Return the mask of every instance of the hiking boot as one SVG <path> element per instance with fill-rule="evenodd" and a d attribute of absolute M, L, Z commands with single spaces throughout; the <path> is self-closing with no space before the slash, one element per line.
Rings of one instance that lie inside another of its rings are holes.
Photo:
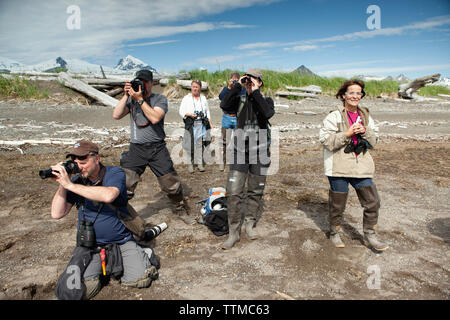
<path fill-rule="evenodd" d="M 200 172 L 204 172 L 205 170 L 204 166 L 202 165 L 204 164 L 198 164 L 198 166 L 197 167 Z"/>
<path fill-rule="evenodd" d="M 240 236 L 239 231 L 235 230 L 233 231 L 230 230 L 228 238 L 222 245 L 222 249 L 227 250 L 231 249 L 234 245 L 234 244 L 240 240 Z"/>
<path fill-rule="evenodd" d="M 225 169 L 225 165 L 222 163 L 219 164 L 219 169 L 220 171 L 224 171 Z"/>
<path fill-rule="evenodd" d="M 338 248 L 344 248 L 345 246 L 345 245 L 342 241 L 340 237 L 339 233 L 334 233 L 336 234 L 330 234 L 330 239 L 337 249 Z"/>
<path fill-rule="evenodd" d="M 188 167 L 188 171 L 189 173 L 193 173 L 194 172 L 194 168 L 193 164 L 189 164 Z"/>
<path fill-rule="evenodd" d="M 181 201 L 181 202 L 177 204 L 174 211 L 176 211 L 174 213 L 178 215 L 178 216 L 185 224 L 190 225 L 194 224 L 196 222 L 195 218 L 194 218 L 189 215 L 190 213 L 190 209 L 186 202 L 185 201 Z"/>
<path fill-rule="evenodd" d="M 246 221 L 245 228 L 246 234 L 248 239 L 253 240 L 254 240 L 258 239 L 259 235 L 258 234 L 255 230 L 254 225 L 254 221 L 248 221 L 247 223 Z"/>
<path fill-rule="evenodd" d="M 384 251 L 388 249 L 389 247 L 388 245 L 378 240 L 375 233 L 365 233 L 364 236 L 364 241 L 366 246 L 369 246 L 378 251 Z"/>

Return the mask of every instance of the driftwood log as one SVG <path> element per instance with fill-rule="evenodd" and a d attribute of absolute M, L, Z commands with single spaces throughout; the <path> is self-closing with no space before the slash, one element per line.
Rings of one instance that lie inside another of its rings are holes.
<path fill-rule="evenodd" d="M 288 90 L 301 91 L 309 93 L 315 93 L 319 94 L 322 93 L 321 87 L 314 85 L 309 85 L 311 86 L 303 87 L 298 87 L 286 86 L 284 87 Z"/>
<path fill-rule="evenodd" d="M 123 89 L 122 87 L 118 87 L 118 88 L 113 89 L 106 92 L 105 93 L 110 96 L 113 97 L 121 93 L 122 91 L 123 93 Z"/>
<path fill-rule="evenodd" d="M 186 89 L 191 89 L 191 86 L 192 80 L 181 80 L 177 79 L 176 82 L 177 84 Z M 204 91 L 208 90 L 208 83 L 203 81 L 201 81 L 202 85 L 201 90 Z"/>
<path fill-rule="evenodd" d="M 416 98 L 415 93 L 416 92 L 421 88 L 428 84 L 434 83 L 435 82 L 439 80 L 440 76 L 440 74 L 434 74 L 432 75 L 427 76 L 419 78 L 418 78 L 405 84 L 403 84 L 399 85 L 398 92 L 399 97 L 405 99 L 412 99 Z"/>
<path fill-rule="evenodd" d="M 274 93 L 276 94 L 274 95 L 281 96 L 286 96 L 303 97 L 307 97 L 318 98 L 318 96 L 314 93 L 304 93 L 296 92 L 282 91 L 278 91 Z"/>
<path fill-rule="evenodd" d="M 80 92 L 86 95 L 107 106 L 115 107 L 118 102 L 118 100 L 92 87 L 84 82 L 80 80 L 74 79 L 64 72 L 61 72 L 58 78 L 65 86 Z"/>

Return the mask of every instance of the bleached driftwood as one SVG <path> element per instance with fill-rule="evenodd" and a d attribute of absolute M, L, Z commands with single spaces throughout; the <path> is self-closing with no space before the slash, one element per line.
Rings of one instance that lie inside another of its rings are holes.
<path fill-rule="evenodd" d="M 275 104 L 274 107 L 283 108 L 287 108 L 285 109 L 289 108 L 289 105 L 277 104 Z"/>
<path fill-rule="evenodd" d="M 80 92 L 86 95 L 107 106 L 116 107 L 118 100 L 90 86 L 84 82 L 80 80 L 74 79 L 64 72 L 59 74 L 59 80 L 66 86 L 70 88 Z"/>
<path fill-rule="evenodd" d="M 56 74 L 51 74 L 54 76 L 32 76 L 16 74 L 1 74 L 0 76 L 6 79 L 12 79 L 17 78 L 30 80 L 47 81 L 53 81 L 58 80 L 58 78 Z"/>
<path fill-rule="evenodd" d="M 102 73 L 103 78 L 106 79 L 106 76 L 103 69 L 101 65 L 100 64 L 100 68 Z"/>
<path fill-rule="evenodd" d="M 83 79 L 83 82 L 89 85 L 98 85 L 117 86 L 124 86 L 127 80 L 123 79 L 104 79 L 87 78 Z"/>
<path fill-rule="evenodd" d="M 418 78 L 405 84 L 400 84 L 398 90 L 398 94 L 400 98 L 408 99 L 412 99 L 416 98 L 412 95 L 416 92 L 421 88 L 428 84 L 434 83 L 435 82 L 439 80 L 440 76 L 440 74 L 434 74 L 432 75 L 427 76 L 419 78 Z"/>
<path fill-rule="evenodd" d="M 275 292 L 282 297 L 287 300 L 294 300 L 296 299 L 284 293 L 277 291 Z"/>
<path fill-rule="evenodd" d="M 166 86 L 167 84 L 168 86 L 169 80 L 168 78 L 162 78 L 164 79 L 160 79 L 159 84 L 162 86 Z"/>
<path fill-rule="evenodd" d="M 181 80 L 177 79 L 176 82 L 177 84 L 186 89 L 191 89 L 191 86 L 192 80 Z M 201 81 L 202 85 L 201 90 L 204 91 L 208 90 L 208 83 L 203 81 Z"/>
<path fill-rule="evenodd" d="M 302 91 L 310 93 L 322 93 L 321 87 L 320 86 L 312 85 L 308 85 L 310 86 L 303 87 L 299 87 L 285 86 L 285 87 L 287 90 Z"/>
<path fill-rule="evenodd" d="M 304 97 L 308 97 L 317 98 L 317 95 L 313 93 L 304 93 L 294 92 L 282 91 L 278 91 L 274 93 L 276 94 L 274 95 L 281 96 L 287 96 Z"/>
<path fill-rule="evenodd" d="M 123 93 L 123 89 L 124 88 L 121 87 L 117 88 L 110 90 L 106 92 L 105 93 L 110 96 L 113 97 L 121 93 L 122 91 Z"/>
<path fill-rule="evenodd" d="M 75 140 L 58 140 L 45 139 L 41 140 L 16 140 L 14 141 L 0 140 L 0 145 L 19 146 L 26 144 L 37 145 L 41 144 L 62 145 L 72 145 L 77 141 Z"/>

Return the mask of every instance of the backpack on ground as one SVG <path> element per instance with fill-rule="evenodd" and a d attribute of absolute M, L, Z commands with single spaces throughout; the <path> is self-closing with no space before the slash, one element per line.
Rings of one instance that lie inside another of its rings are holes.
<path fill-rule="evenodd" d="M 203 223 L 217 236 L 221 236 L 229 233 L 228 224 L 227 208 L 226 197 L 226 189 L 221 187 L 217 187 L 215 188 L 209 188 L 209 195 L 207 199 L 200 201 L 202 207 L 200 211 L 202 216 Z"/>

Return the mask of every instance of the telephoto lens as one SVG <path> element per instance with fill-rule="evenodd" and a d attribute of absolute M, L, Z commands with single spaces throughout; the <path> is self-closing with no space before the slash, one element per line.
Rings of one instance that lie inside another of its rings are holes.
<path fill-rule="evenodd" d="M 91 248 L 95 247 L 96 243 L 96 238 L 94 229 L 93 224 L 92 222 L 84 220 L 81 220 L 79 224 L 77 235 L 77 246 L 81 246 L 89 248 Z"/>
<path fill-rule="evenodd" d="M 160 224 L 155 226 L 150 229 L 145 231 L 144 241 L 149 241 L 155 238 L 164 231 L 168 227 L 166 223 L 164 222 Z"/>
<path fill-rule="evenodd" d="M 80 171 L 78 166 L 74 161 L 70 160 L 68 160 L 62 164 L 68 174 L 75 174 L 80 173 Z M 39 171 L 39 176 L 43 179 L 55 177 L 55 175 L 53 175 L 51 167 L 47 169 Z"/>

